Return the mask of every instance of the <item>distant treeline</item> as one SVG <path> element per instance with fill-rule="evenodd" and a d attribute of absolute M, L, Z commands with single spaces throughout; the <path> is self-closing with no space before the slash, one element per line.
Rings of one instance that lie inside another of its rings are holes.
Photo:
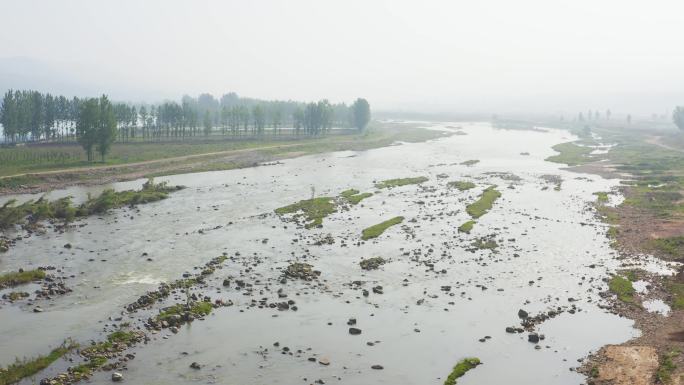
<path fill-rule="evenodd" d="M 105 119 L 108 123 L 112 113 L 114 127 L 112 131 L 106 130 L 106 137 L 102 143 L 113 140 L 122 141 L 156 141 L 169 139 L 178 140 L 200 136 L 218 135 L 249 136 L 260 137 L 268 131 L 274 135 L 280 135 L 285 127 L 293 135 L 321 135 L 335 127 L 348 127 L 365 128 L 370 119 L 370 108 L 366 99 L 358 99 L 350 106 L 343 103 L 331 104 L 326 100 L 310 103 L 291 101 L 269 101 L 240 97 L 234 93 L 228 93 L 217 99 L 207 93 L 195 98 L 185 95 L 180 102 L 169 101 L 158 104 L 111 103 L 106 97 L 99 99 L 104 104 L 99 107 L 107 110 Z M 90 142 L 97 144 L 97 140 L 82 137 L 91 132 L 79 126 L 79 122 L 85 122 L 84 113 L 93 113 L 97 99 L 57 96 L 30 90 L 9 90 L 4 95 L 0 109 L 0 120 L 5 140 L 12 143 L 36 141 L 61 142 L 67 141 Z M 86 149 L 92 159 L 92 150 Z"/>

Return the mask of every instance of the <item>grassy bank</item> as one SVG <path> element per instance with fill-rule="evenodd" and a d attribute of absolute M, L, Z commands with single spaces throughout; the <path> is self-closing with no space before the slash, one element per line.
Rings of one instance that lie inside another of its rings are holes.
<path fill-rule="evenodd" d="M 129 180 L 144 177 L 207 171 L 227 170 L 254 166 L 260 163 L 309 154 L 348 150 L 359 151 L 387 146 L 397 142 L 420 142 L 446 136 L 452 134 L 423 128 L 419 124 L 372 122 L 365 131 L 347 130 L 334 131 L 326 136 L 314 137 L 292 137 L 280 138 L 266 137 L 259 140 L 226 140 L 196 141 L 184 143 L 173 143 L 115 144 L 112 155 L 105 164 L 98 163 L 88 164 L 80 160 L 67 164 L 57 163 L 26 165 L 0 164 L 0 194 L 40 191 L 77 184 L 98 184 L 106 180 Z M 15 150 L 0 148 L 0 153 Z M 73 146 L 73 151 L 81 151 L 79 147 Z M 34 148 L 30 146 L 23 151 Z"/>
<path fill-rule="evenodd" d="M 135 191 L 130 190 L 117 192 L 112 189 L 106 189 L 98 197 L 89 197 L 87 201 L 77 206 L 72 205 L 71 196 L 51 201 L 42 197 L 37 200 L 30 200 L 18 205 L 15 200 L 10 200 L 0 207 L 0 230 L 10 228 L 16 225 L 33 224 L 46 220 L 60 220 L 66 223 L 70 222 L 77 218 L 97 214 L 101 214 L 111 209 L 147 203 L 161 200 L 167 198 L 169 193 L 181 189 L 181 186 L 169 186 L 165 183 L 155 184 L 151 178 L 143 186 L 141 190 Z"/>

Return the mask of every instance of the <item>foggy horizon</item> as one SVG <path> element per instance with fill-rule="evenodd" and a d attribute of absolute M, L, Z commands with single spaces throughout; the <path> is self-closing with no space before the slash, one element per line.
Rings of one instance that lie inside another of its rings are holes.
<path fill-rule="evenodd" d="M 681 6 L 673 1 L 657 1 L 654 6 L 642 7 L 637 3 L 576 1 L 557 4 L 541 1 L 508 2 L 494 1 L 483 4 L 457 4 L 446 1 L 429 1 L 417 6 L 407 2 L 315 1 L 201 2 L 202 6 L 175 1 L 55 2 L 33 0 L 0 4 L 0 21 L 10 33 L 0 35 L 0 89 L 32 88 L 48 92 L 93 96 L 104 93 L 119 101 L 152 102 L 208 92 L 218 97 L 227 92 L 260 99 L 328 100 L 349 103 L 359 96 L 367 98 L 376 110 L 442 113 L 574 113 L 591 109 L 636 114 L 667 113 L 684 99 L 684 54 L 677 50 L 682 33 Z"/>

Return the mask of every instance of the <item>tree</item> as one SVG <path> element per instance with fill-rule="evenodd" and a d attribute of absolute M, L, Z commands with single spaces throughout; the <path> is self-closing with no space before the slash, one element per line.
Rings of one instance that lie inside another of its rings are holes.
<path fill-rule="evenodd" d="M 97 141 L 97 132 L 99 117 L 99 104 L 97 99 L 91 99 L 87 99 L 81 104 L 76 125 L 76 130 L 78 141 L 86 152 L 88 162 L 93 161 L 93 148 Z"/>
<path fill-rule="evenodd" d="M 116 138 L 117 130 L 116 117 L 115 119 L 114 109 L 107 96 L 103 95 L 99 100 L 99 118 L 97 130 L 97 150 L 101 156 L 102 162 L 104 162 L 106 154 L 109 153 L 112 144 Z"/>
<path fill-rule="evenodd" d="M 367 100 L 362 98 L 358 98 L 351 107 L 352 111 L 352 117 L 354 126 L 360 130 L 362 130 L 366 127 L 370 120 L 370 108 L 369 104 Z"/>
<path fill-rule="evenodd" d="M 117 124 L 113 106 L 105 95 L 100 98 L 91 98 L 87 99 L 81 104 L 77 121 L 76 129 L 79 142 L 86 152 L 88 161 L 93 161 L 93 149 L 95 148 L 101 156 L 103 162 L 113 143 L 117 135 Z"/>
<path fill-rule="evenodd" d="M 673 120 L 675 124 L 680 130 L 684 130 L 684 107 L 680 106 L 676 106 L 673 112 Z"/>
<path fill-rule="evenodd" d="M 254 128 L 257 134 L 260 135 L 262 134 L 265 126 L 266 120 L 265 114 L 264 110 L 260 104 L 257 105 L 252 108 L 252 113 Z"/>
<path fill-rule="evenodd" d="M 203 120 L 204 136 L 208 136 L 211 130 L 212 126 L 212 122 L 209 110 L 205 110 L 204 118 Z"/>

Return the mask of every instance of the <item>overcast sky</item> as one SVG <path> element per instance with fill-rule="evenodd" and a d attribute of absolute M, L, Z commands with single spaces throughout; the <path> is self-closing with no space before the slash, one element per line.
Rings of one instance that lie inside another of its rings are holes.
<path fill-rule="evenodd" d="M 366 97 L 376 109 L 392 109 L 465 112 L 568 111 L 612 108 L 615 112 L 662 113 L 684 102 L 684 0 L 576 0 L 568 1 L 546 0 L 419 0 L 191 0 L 0 0 L 0 78 L 0 88 L 23 86 L 68 92 L 105 92 L 120 100 L 156 100 L 209 91 L 218 96 L 230 90 L 246 96 L 281 99 L 350 101 L 359 96 Z"/>

